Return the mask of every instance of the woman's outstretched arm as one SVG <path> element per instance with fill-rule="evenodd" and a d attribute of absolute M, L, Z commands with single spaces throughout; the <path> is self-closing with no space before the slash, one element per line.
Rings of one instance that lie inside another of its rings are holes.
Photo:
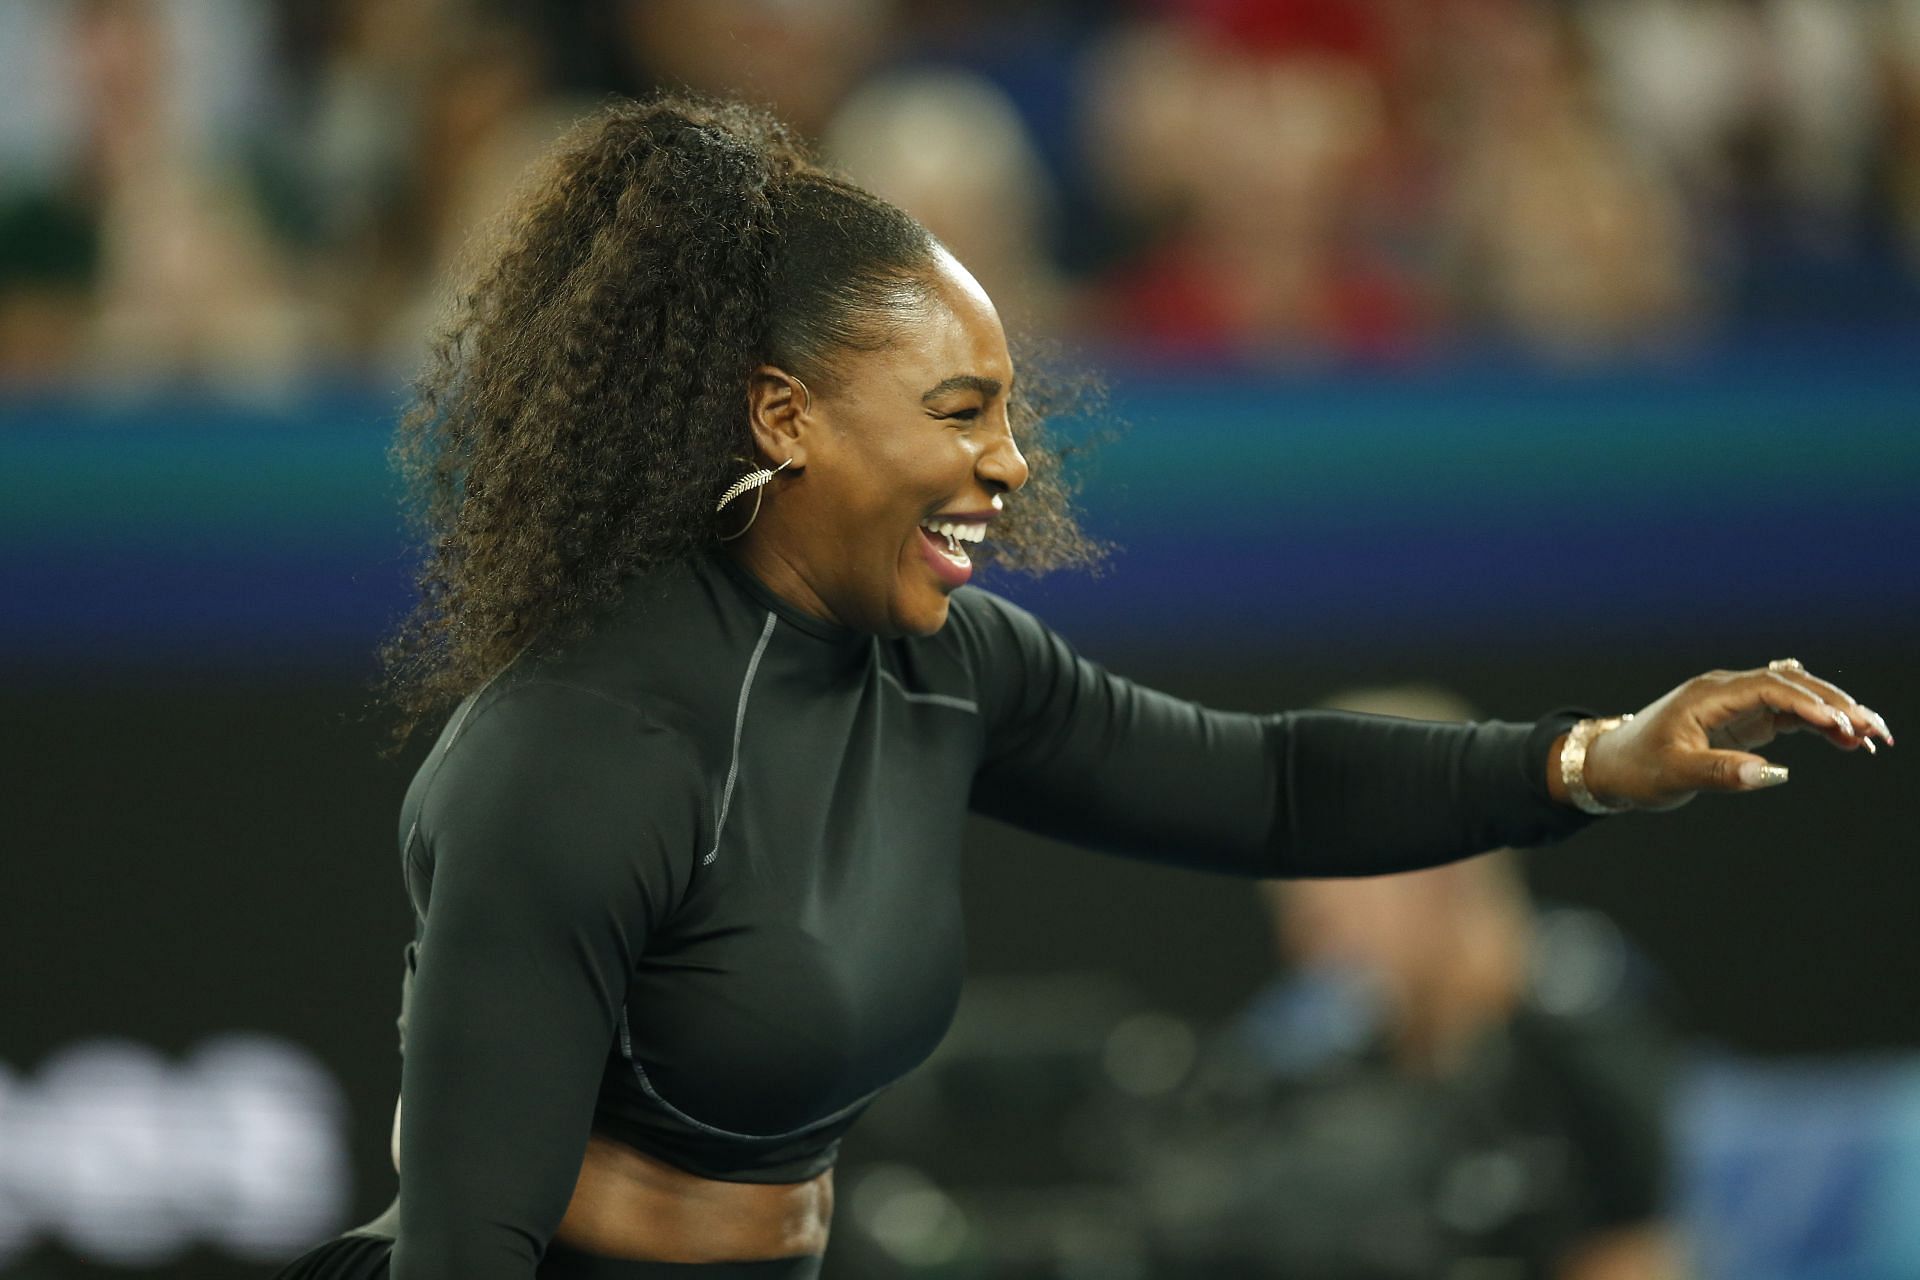
<path fill-rule="evenodd" d="M 1260 715 L 1213 710 L 1133 684 L 1088 661 L 1025 611 L 985 592 L 956 592 L 952 621 L 973 670 L 987 728 L 972 798 L 975 809 L 1029 829 L 1088 846 L 1200 868 L 1252 876 L 1343 876 L 1418 869 L 1497 847 L 1534 845 L 1565 837 L 1593 820 L 1571 805 L 1557 775 L 1559 744 L 1584 711 L 1556 711 L 1532 723 L 1441 724 L 1322 710 Z M 1587 777 L 1596 794 L 1643 808 L 1671 807 L 1701 788 L 1753 789 L 1738 772 L 1748 755 L 1731 751 L 1713 727 L 1722 721 L 1751 727 L 1755 717 L 1824 727 L 1839 746 L 1858 746 L 1861 736 L 1843 733 L 1830 705 L 1772 673 L 1717 673 L 1690 681 L 1626 725 L 1594 741 Z M 1856 729 L 1871 723 L 1863 708 Z"/>

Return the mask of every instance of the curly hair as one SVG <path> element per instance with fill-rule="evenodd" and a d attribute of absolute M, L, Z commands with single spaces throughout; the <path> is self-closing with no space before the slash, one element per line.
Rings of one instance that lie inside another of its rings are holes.
<path fill-rule="evenodd" d="M 398 427 L 392 456 L 409 489 L 409 515 L 423 545 L 414 609 L 381 651 L 398 746 L 424 719 L 478 687 L 531 643 L 567 636 L 630 575 L 717 546 L 713 505 L 754 451 L 745 409 L 750 371 L 770 363 L 830 386 L 848 353 L 884 348 L 896 323 L 924 298 L 937 243 L 912 217 L 815 163 L 791 133 L 771 116 L 738 104 L 664 97 L 612 103 L 573 126 L 535 171 L 532 182 L 470 254 Z M 1050 415 L 1082 409 L 1089 380 L 1056 377 L 1023 367 L 1011 411 L 1031 477 L 989 544 L 988 559 L 1029 572 L 1096 563 L 1102 549 L 1079 529 L 1060 464 L 1068 450 L 1050 446 L 1042 425 Z"/>

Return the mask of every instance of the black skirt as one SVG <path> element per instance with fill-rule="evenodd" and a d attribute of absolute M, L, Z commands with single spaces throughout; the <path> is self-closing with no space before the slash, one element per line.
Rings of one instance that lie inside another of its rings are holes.
<path fill-rule="evenodd" d="M 669 1263 L 610 1258 L 580 1252 L 552 1243 L 535 1273 L 543 1280 L 817 1280 L 822 1263 L 819 1255 L 759 1261 L 720 1263 Z M 373 1223 L 323 1243 L 292 1261 L 275 1276 L 275 1280 L 389 1280 L 388 1261 L 395 1242 L 391 1233 L 396 1216 L 392 1208 Z"/>
<path fill-rule="evenodd" d="M 275 1280 L 388 1280 L 388 1261 L 394 1242 L 392 1238 L 372 1235 L 348 1234 L 324 1242 L 298 1257 L 276 1274 Z"/>

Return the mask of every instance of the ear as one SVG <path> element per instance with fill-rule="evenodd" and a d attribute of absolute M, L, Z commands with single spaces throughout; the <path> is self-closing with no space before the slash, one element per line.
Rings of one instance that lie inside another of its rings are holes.
<path fill-rule="evenodd" d="M 811 394 L 797 378 L 776 366 L 762 364 L 749 377 L 748 400 L 749 423 L 759 454 L 773 466 L 791 458 L 790 472 L 805 468 L 808 437 L 817 424 L 811 413 Z"/>

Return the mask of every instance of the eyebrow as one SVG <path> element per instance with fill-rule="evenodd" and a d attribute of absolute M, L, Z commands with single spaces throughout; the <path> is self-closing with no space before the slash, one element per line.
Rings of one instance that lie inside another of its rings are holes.
<path fill-rule="evenodd" d="M 989 399 L 997 395 L 1003 390 L 1003 384 L 994 378 L 968 374 L 949 376 L 921 396 L 923 404 L 950 392 L 966 390 L 976 391 Z"/>

